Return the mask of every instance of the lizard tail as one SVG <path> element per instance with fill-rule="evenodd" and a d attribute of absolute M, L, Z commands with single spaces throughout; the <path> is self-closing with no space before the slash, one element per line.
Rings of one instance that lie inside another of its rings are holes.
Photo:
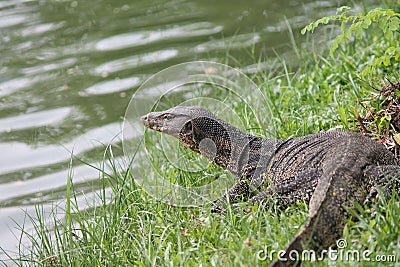
<path fill-rule="evenodd" d="M 302 260 L 316 260 L 318 257 L 317 253 L 321 244 L 318 241 L 318 236 L 315 235 L 315 223 L 317 220 L 316 216 L 310 218 L 307 222 L 287 246 L 282 254 L 279 254 L 277 258 L 269 265 L 270 267 L 285 266 L 295 266 L 300 265 Z M 305 250 L 306 247 L 309 250 Z"/>
<path fill-rule="evenodd" d="M 310 201 L 309 210 L 309 219 L 295 237 L 289 244 L 284 251 L 270 266 L 295 266 L 302 261 L 310 261 L 321 260 L 325 257 L 322 250 L 334 245 L 341 236 L 345 225 L 345 220 L 349 215 L 343 206 L 352 207 L 352 201 L 356 201 L 360 204 L 366 198 L 367 192 L 360 184 L 360 171 L 352 173 L 349 168 L 337 167 L 327 171 L 326 175 L 322 176 L 318 184 Z"/>

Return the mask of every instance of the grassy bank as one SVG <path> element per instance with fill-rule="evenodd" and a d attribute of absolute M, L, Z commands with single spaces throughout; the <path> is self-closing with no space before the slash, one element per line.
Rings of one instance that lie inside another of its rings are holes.
<path fill-rule="evenodd" d="M 212 214 L 209 206 L 194 208 L 180 208 L 156 201 L 135 185 L 134 178 L 128 170 L 122 170 L 113 157 L 111 148 L 107 148 L 106 161 L 112 171 L 102 171 L 102 179 L 105 188 L 99 194 L 102 204 L 81 212 L 73 193 L 72 176 L 68 178 L 67 204 L 64 210 L 66 217 L 58 220 L 56 216 L 49 226 L 39 206 L 38 220 L 34 219 L 36 233 L 23 233 L 30 239 L 32 246 L 27 249 L 21 249 L 19 257 L 13 260 L 17 265 L 42 266 L 125 266 L 129 265 L 146 266 L 264 266 L 271 260 L 263 252 L 283 249 L 307 219 L 307 205 L 301 204 L 283 210 L 273 206 L 267 209 L 255 206 L 248 212 L 240 213 L 229 211 L 225 214 Z M 310 38 L 306 47 L 297 47 L 299 66 L 292 68 L 282 62 L 272 74 L 259 73 L 251 77 L 272 101 L 277 135 L 282 138 L 305 135 L 335 128 L 355 130 L 354 114 L 362 114 L 366 112 L 358 103 L 358 99 L 368 98 L 373 89 L 369 84 L 379 87 L 382 80 L 399 78 L 399 64 L 395 64 L 359 79 L 360 67 L 370 60 L 372 52 L 387 46 L 379 31 L 368 31 L 364 38 L 335 52 L 334 57 L 328 55 L 329 46 L 316 40 L 321 32 L 314 33 L 315 39 Z M 371 260 L 381 255 L 400 257 L 400 204 L 398 196 L 394 195 L 391 199 L 383 199 L 361 208 L 356 222 L 349 222 L 344 234 L 348 250 L 369 251 Z M 114 197 L 107 204 L 105 193 L 106 187 L 111 187 Z M 376 263 L 341 262 L 340 265 L 375 265 Z M 321 53 L 318 48 L 325 46 L 325 52 Z M 328 264 L 322 261 L 321 266 Z"/>

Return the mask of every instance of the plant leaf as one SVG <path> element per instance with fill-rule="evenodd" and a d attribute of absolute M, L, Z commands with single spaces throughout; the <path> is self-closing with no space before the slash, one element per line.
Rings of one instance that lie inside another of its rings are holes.
<path fill-rule="evenodd" d="M 396 133 L 395 135 L 394 133 L 393 139 L 394 137 L 394 141 L 399 145 L 400 145 L 400 133 Z"/>

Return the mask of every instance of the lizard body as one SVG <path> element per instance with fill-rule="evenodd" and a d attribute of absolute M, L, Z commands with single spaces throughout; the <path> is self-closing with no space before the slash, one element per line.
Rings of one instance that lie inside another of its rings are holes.
<path fill-rule="evenodd" d="M 332 245 L 341 237 L 346 221 L 350 216 L 344 207 L 354 208 L 354 202 L 362 204 L 374 191 L 377 186 L 386 186 L 388 191 L 395 188 L 399 191 L 400 167 L 393 154 L 378 142 L 356 133 L 344 131 L 323 132 L 301 137 L 285 139 L 266 139 L 250 135 L 229 124 L 203 108 L 178 106 L 162 112 L 152 112 L 142 117 L 141 121 L 147 128 L 174 136 L 188 148 L 203 155 L 237 176 L 238 182 L 224 195 L 214 202 L 213 211 L 221 211 L 227 202 L 233 203 L 245 200 L 262 204 L 273 197 L 279 206 L 284 207 L 303 200 L 309 203 L 309 219 L 285 249 L 285 254 L 280 256 L 288 260 L 275 260 L 270 266 L 293 265 L 297 263 L 289 258 L 291 250 L 300 255 L 305 248 L 319 251 Z"/>

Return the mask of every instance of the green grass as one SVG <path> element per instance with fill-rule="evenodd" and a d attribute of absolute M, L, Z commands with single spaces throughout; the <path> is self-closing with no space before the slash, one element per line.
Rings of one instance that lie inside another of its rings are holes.
<path fill-rule="evenodd" d="M 23 266 L 208 266 L 265 266 L 271 259 L 261 260 L 257 258 L 259 251 L 266 248 L 270 251 L 283 249 L 307 219 L 307 205 L 301 203 L 283 210 L 273 206 L 267 209 L 255 206 L 248 212 L 235 212 L 228 210 L 226 214 L 212 214 L 209 206 L 194 208 L 175 207 L 155 200 L 135 185 L 132 174 L 118 166 L 110 147 L 106 149 L 105 163 L 111 167 L 111 173 L 102 171 L 103 188 L 98 194 L 101 204 L 81 211 L 73 191 L 72 176 L 68 178 L 66 208 L 56 206 L 49 222 L 41 206 L 37 207 L 37 218 L 30 218 L 35 227 L 36 232 L 32 234 L 21 226 L 23 235 L 32 243 L 27 249 L 22 246 L 18 257 L 12 256 L 15 264 Z M 373 32 L 364 40 L 338 53 L 336 58 L 327 57 L 327 51 L 321 54 L 304 47 L 298 49 L 300 66 L 292 69 L 283 63 L 277 65 L 273 77 L 263 72 L 251 77 L 271 100 L 276 134 L 282 138 L 300 136 L 334 128 L 354 130 L 353 111 L 364 112 L 356 99 L 367 98 L 372 89 L 367 83 L 377 84 L 386 77 L 398 78 L 398 64 L 390 73 L 386 70 L 366 82 L 357 77 L 358 67 L 369 60 L 369 49 L 378 45 L 370 42 L 376 37 Z M 395 255 L 399 265 L 400 249 L 400 205 L 399 198 L 395 193 L 392 198 L 384 199 L 360 208 L 356 222 L 349 222 L 342 237 L 349 243 L 347 248 L 362 251 L 371 250 L 371 259 L 378 255 Z M 180 174 L 179 179 L 173 169 L 165 169 L 156 159 L 153 163 L 173 181 L 181 183 L 190 183 L 197 180 Z M 376 262 L 325 262 L 317 265 L 376 266 Z M 114 197 L 107 203 L 105 191 L 110 186 Z M 65 213 L 65 217 L 60 219 L 55 215 Z M 220 171 L 210 166 L 209 172 Z M 308 46 L 313 47 L 314 41 L 310 40 Z M 314 44 L 319 48 L 323 44 Z"/>

